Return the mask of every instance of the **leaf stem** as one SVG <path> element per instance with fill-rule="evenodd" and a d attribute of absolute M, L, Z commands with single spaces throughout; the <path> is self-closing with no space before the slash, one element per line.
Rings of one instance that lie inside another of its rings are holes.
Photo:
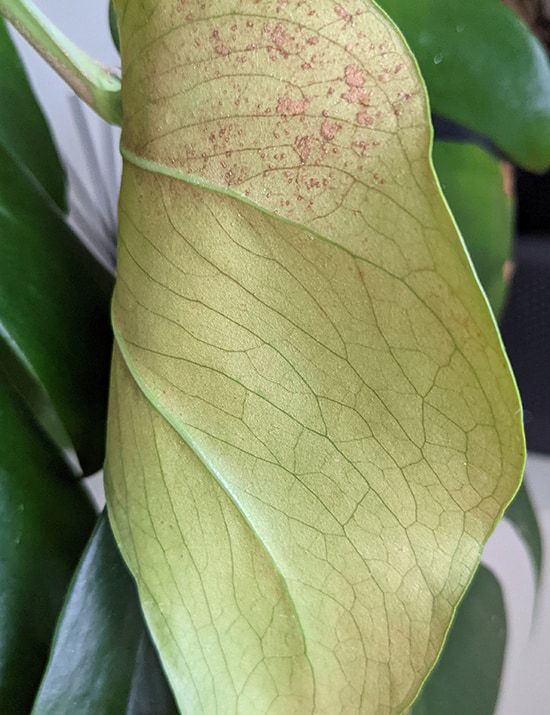
<path fill-rule="evenodd" d="M 75 45 L 46 18 L 31 0 L 0 0 L 0 12 L 14 26 L 80 97 L 84 101 L 107 122 L 120 125 L 122 116 L 121 99 L 121 80 L 113 71 L 97 62 Z"/>

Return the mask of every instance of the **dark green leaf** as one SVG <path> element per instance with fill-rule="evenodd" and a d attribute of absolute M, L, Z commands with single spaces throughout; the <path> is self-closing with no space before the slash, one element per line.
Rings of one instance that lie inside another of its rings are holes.
<path fill-rule="evenodd" d="M 534 170 L 543 170 L 550 165 L 550 65 L 544 48 L 512 10 L 497 0 L 378 0 L 381 6 L 399 26 L 417 58 L 428 89 L 432 110 L 487 136 L 518 163 Z"/>
<path fill-rule="evenodd" d="M 93 524 L 94 514 L 89 502 L 61 459 L 22 405 L 16 394 L 9 389 L 0 372 L 0 680 L 0 712 L 9 715 L 27 715 L 46 662 L 56 620 L 72 574 Z"/>
<path fill-rule="evenodd" d="M 86 472 L 98 469 L 103 461 L 104 447 L 104 425 L 111 339 L 108 315 L 111 279 L 67 226 L 60 211 L 8 154 L 0 147 L 0 355 L 9 377 L 17 386 L 35 413 L 44 414 L 50 402 L 69 435 Z"/>
<path fill-rule="evenodd" d="M 505 517 L 510 521 L 519 534 L 528 550 L 535 570 L 537 585 L 540 581 L 542 565 L 542 543 L 541 536 L 537 520 L 526 485 L 524 481 L 514 499 L 505 513 Z"/>
<path fill-rule="evenodd" d="M 0 19 L 0 144 L 20 166 L 25 168 L 61 208 L 65 208 L 65 191 L 64 174 L 46 123 L 29 85 L 24 69 L 2 19 Z"/>
<path fill-rule="evenodd" d="M 102 515 L 79 568 L 60 620 L 49 665 L 33 710 L 33 715 L 154 715 L 177 715 L 177 710 L 142 617 L 135 585 L 120 556 L 106 516 Z"/>
<path fill-rule="evenodd" d="M 503 598 L 499 583 L 489 570 L 481 566 L 476 574 L 468 592 L 459 608 L 440 659 L 424 687 L 419 698 L 412 708 L 411 715 L 493 715 L 499 689 L 506 639 L 506 623 Z"/>
<path fill-rule="evenodd" d="M 434 164 L 443 189 L 465 241 L 478 275 L 496 315 L 500 315 L 504 304 L 507 290 L 506 267 L 512 256 L 513 238 L 513 202 L 510 189 L 506 186 L 507 166 L 479 147 L 471 144 L 435 141 L 433 151 Z"/>

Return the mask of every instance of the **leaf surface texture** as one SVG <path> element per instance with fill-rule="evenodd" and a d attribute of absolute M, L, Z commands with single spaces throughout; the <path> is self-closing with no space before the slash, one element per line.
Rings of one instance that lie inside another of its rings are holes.
<path fill-rule="evenodd" d="M 139 586 L 144 611 L 180 709 L 191 713 L 348 714 L 385 715 L 402 712 L 412 701 L 437 656 L 454 611 L 478 563 L 482 546 L 518 485 L 524 458 L 518 397 L 494 324 L 436 180 L 429 160 L 431 137 L 424 91 L 415 64 L 396 29 L 372 3 L 229 1 L 207 6 L 197 2 L 116 2 L 123 69 L 123 153 L 126 158 L 120 204 L 119 274 L 112 310 L 116 339 L 108 436 L 107 487 L 112 528 Z"/>

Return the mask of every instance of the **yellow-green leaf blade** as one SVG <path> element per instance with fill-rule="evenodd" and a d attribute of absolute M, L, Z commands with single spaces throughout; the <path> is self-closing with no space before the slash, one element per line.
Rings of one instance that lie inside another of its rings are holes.
<path fill-rule="evenodd" d="M 112 309 L 119 350 L 113 393 L 108 463 L 110 513 L 121 549 L 139 583 L 144 610 L 181 709 L 199 713 L 253 712 L 398 714 L 409 705 L 438 654 L 453 612 L 477 565 L 482 546 L 517 487 L 523 466 L 523 443 L 518 398 L 496 329 L 435 179 L 429 157 L 431 137 L 423 89 L 408 51 L 391 25 L 370 3 L 261 3 L 231 1 L 211 8 L 187 1 L 179 13 L 169 3 L 117 3 L 123 65 L 125 170 L 121 198 L 119 278 Z M 254 72 L 248 95 L 271 111 L 263 115 L 244 109 L 236 56 L 245 55 Z M 303 41 L 316 55 L 313 72 L 293 61 L 304 50 L 283 44 Z M 260 582 L 270 587 L 251 604 L 249 588 Z M 288 146 L 274 148 L 276 129 Z M 228 532 L 237 546 L 227 549 Z"/>
<path fill-rule="evenodd" d="M 276 712 L 288 714 L 312 711 L 314 683 L 299 625 L 285 584 L 231 498 L 158 411 L 152 408 L 129 374 L 120 354 L 116 349 L 113 373 L 112 408 L 110 418 L 109 499 L 114 533 L 122 544 L 131 570 L 137 575 L 142 603 L 181 711 L 201 713 L 247 712 L 251 713 Z M 280 709 L 269 711 L 276 700 Z"/>

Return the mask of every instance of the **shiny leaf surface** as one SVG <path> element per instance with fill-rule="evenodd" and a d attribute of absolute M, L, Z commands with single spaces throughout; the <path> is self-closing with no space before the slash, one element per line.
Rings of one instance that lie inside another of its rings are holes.
<path fill-rule="evenodd" d="M 65 186 L 64 175 L 46 123 L 29 85 L 24 69 L 3 20 L 0 17 L 0 145 L 20 168 L 29 172 L 35 179 L 38 185 L 42 187 L 61 208 L 65 208 Z"/>
<path fill-rule="evenodd" d="M 28 715 L 46 661 L 56 620 L 74 569 L 93 525 L 94 515 L 90 503 L 66 467 L 13 392 L 6 385 L 4 375 L 0 372 L 0 669 L 0 712 L 12 715 Z"/>
<path fill-rule="evenodd" d="M 550 65 L 545 49 L 513 11 L 498 0 L 379 0 L 379 4 L 400 27 L 417 59 L 428 90 L 432 110 L 487 136 L 517 163 L 533 170 L 542 171 L 550 166 Z"/>
<path fill-rule="evenodd" d="M 45 417 L 46 428 L 57 424 L 68 433 L 86 472 L 97 470 L 102 464 L 104 452 L 104 421 L 111 341 L 108 313 L 111 279 L 68 227 L 61 213 L 36 185 L 0 147 L 0 352 L 6 374 L 24 395 L 36 415 Z M 52 406 L 56 419 L 51 418 Z"/>
<path fill-rule="evenodd" d="M 506 512 L 505 516 L 512 524 L 519 534 L 528 550 L 534 568 L 537 585 L 540 583 L 543 555 L 542 539 L 537 519 L 529 493 L 524 481 Z"/>
<path fill-rule="evenodd" d="M 512 257 L 513 239 L 513 204 L 511 167 L 497 160 L 481 148 L 471 144 L 435 141 L 433 151 L 433 161 L 442 189 L 460 229 L 479 277 L 496 316 L 500 316 L 505 302 Z"/>
<path fill-rule="evenodd" d="M 126 159 L 120 205 L 119 273 L 112 310 L 116 338 L 107 459 L 109 509 L 115 535 L 138 584 L 144 611 L 181 711 L 196 713 L 356 713 L 378 715 L 401 712 L 410 704 L 440 649 L 453 612 L 478 563 L 482 546 L 518 485 L 523 465 L 523 443 L 518 396 L 491 316 L 433 174 L 426 98 L 413 60 L 392 24 L 370 3 L 352 0 L 346 3 L 225 0 L 216 4 L 117 1 L 123 70 L 123 153 Z"/>
<path fill-rule="evenodd" d="M 428 680 L 418 700 L 412 708 L 411 715 L 494 715 L 499 689 L 506 642 L 506 619 L 502 591 L 497 580 L 489 570 L 481 566 L 459 608 L 440 660 Z"/>
<path fill-rule="evenodd" d="M 0 359 L 6 376 L 24 396 L 32 412 L 59 445 L 66 448 L 71 441 L 86 473 L 101 467 L 104 454 L 104 422 L 111 339 L 108 316 L 112 280 L 67 226 L 59 207 L 64 205 L 64 176 L 45 122 L 28 84 L 19 59 L 2 21 L 0 31 L 0 175 Z"/>
<path fill-rule="evenodd" d="M 123 562 L 113 538 L 107 517 L 102 514 L 77 572 L 58 625 L 50 661 L 32 712 L 35 715 L 177 715 L 177 710 L 146 629 L 141 613 L 135 585 Z"/>

